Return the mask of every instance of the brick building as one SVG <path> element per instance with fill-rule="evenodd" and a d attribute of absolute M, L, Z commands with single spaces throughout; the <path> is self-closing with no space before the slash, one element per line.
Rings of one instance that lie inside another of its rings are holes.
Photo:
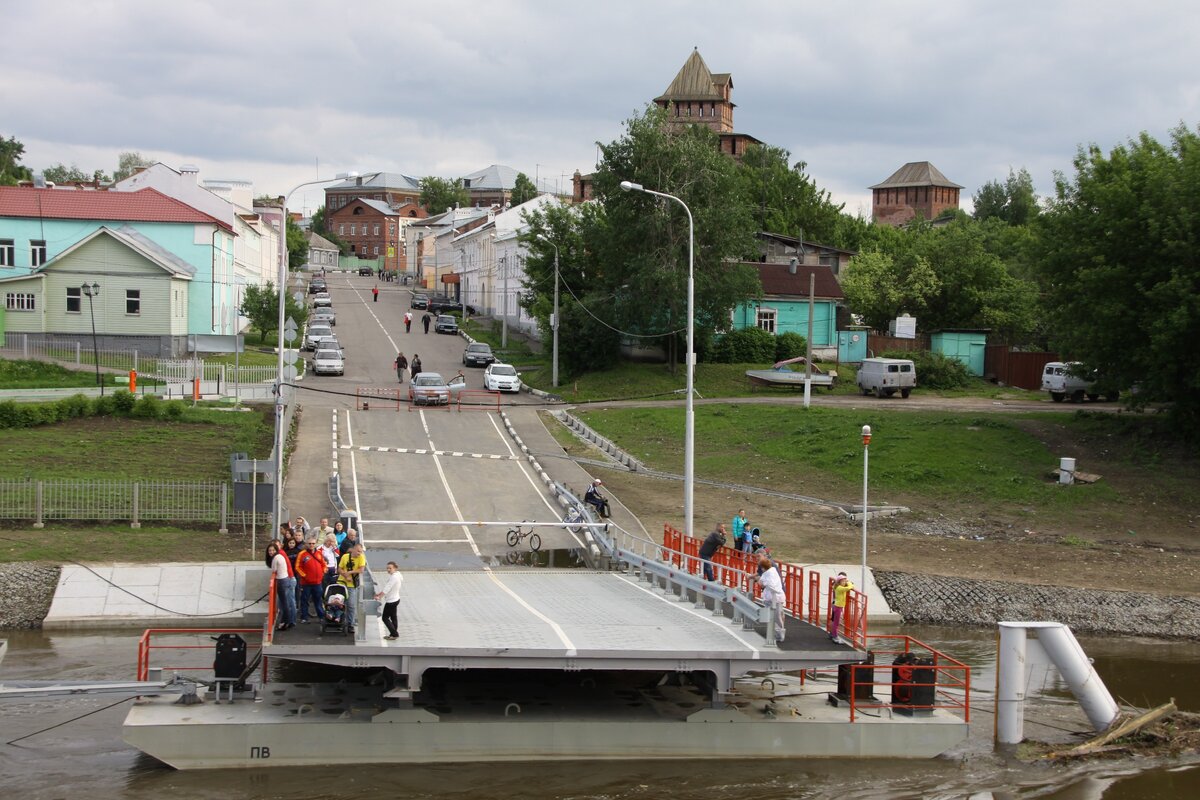
<path fill-rule="evenodd" d="M 345 207 L 352 201 L 359 198 L 381 202 L 393 208 L 399 208 L 407 203 L 418 204 L 420 194 L 419 179 L 396 173 L 377 172 L 346 180 L 328 187 L 324 191 L 327 216 Z"/>
<path fill-rule="evenodd" d="M 881 224 L 896 226 L 904 225 L 916 218 L 918 213 L 926 220 L 933 220 L 945 210 L 958 208 L 961 186 L 949 180 L 929 161 L 907 163 L 881 183 L 869 187 L 873 193 L 872 214 L 875 221 Z"/>
<path fill-rule="evenodd" d="M 328 225 L 337 236 L 349 245 L 352 256 L 365 259 L 382 259 L 383 268 L 388 271 L 398 270 L 405 262 L 403 224 L 400 212 L 392 208 L 385 202 L 359 198 L 350 200 L 347 204 L 327 215 Z"/>

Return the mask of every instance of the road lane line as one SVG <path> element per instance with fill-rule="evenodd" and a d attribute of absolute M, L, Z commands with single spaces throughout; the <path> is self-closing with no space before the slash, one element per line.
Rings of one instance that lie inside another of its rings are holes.
<path fill-rule="evenodd" d="M 517 457 L 507 437 L 500 429 L 492 413 L 488 411 L 487 415 L 501 441 L 509 451 L 511 457 L 517 460 L 521 471 L 533 488 L 537 495 L 550 510 L 555 519 L 561 519 L 560 509 L 555 508 L 546 497 L 541 488 L 525 468 L 525 464 Z M 583 548 L 587 546 L 576 533 L 565 526 L 561 529 L 565 531 Z"/>

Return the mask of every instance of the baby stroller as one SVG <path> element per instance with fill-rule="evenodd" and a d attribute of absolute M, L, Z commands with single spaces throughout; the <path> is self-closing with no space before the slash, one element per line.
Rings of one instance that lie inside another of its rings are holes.
<path fill-rule="evenodd" d="M 348 609 L 348 588 L 338 583 L 332 583 L 325 588 L 323 601 L 325 613 L 321 621 L 321 635 L 327 631 L 334 630 L 346 636 L 349 628 Z"/>
<path fill-rule="evenodd" d="M 765 553 L 769 554 L 769 550 L 766 545 L 761 536 L 761 532 L 759 527 L 754 527 L 747 532 L 747 536 L 749 540 L 749 553 L 754 554 Z"/>

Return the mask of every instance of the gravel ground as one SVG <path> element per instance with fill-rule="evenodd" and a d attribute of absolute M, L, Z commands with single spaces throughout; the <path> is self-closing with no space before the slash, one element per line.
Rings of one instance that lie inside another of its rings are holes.
<path fill-rule="evenodd" d="M 39 563 L 0 564 L 0 628 L 39 628 L 50 607 L 58 581 L 60 570 L 58 566 Z"/>

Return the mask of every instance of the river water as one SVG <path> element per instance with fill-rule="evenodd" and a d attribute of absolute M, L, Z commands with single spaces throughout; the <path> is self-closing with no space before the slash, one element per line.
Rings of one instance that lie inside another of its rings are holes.
<path fill-rule="evenodd" d="M 589 800 L 702 797 L 708 800 L 811 798 L 927 798 L 1105 800 L 1200 797 L 1200 758 L 1176 761 L 1144 759 L 1065 765 L 1027 765 L 995 753 L 991 747 L 995 638 L 990 631 L 907 626 L 902 630 L 972 665 L 972 739 L 953 753 L 931 760 L 796 760 L 792 761 L 592 762 L 464 766 L 346 766 L 313 752 L 312 767 L 178 773 L 125 746 L 119 730 L 129 703 L 103 696 L 0 703 L 0 743 L 91 713 L 87 716 L 12 744 L 0 744 L 0 785 L 10 798 L 191 798 L 221 800 L 240 798 L 344 798 L 359 795 L 422 798 L 566 798 Z M 1153 706 L 1174 697 L 1182 710 L 1200 710 L 1200 644 L 1089 638 L 1080 639 L 1114 697 L 1138 706 Z M 132 633 L 76 633 L 8 632 L 9 652 L 0 670 L 3 679 L 131 680 L 138 637 Z M 1035 739 L 1069 741 L 1069 731 L 1087 731 L 1086 721 L 1060 684 L 1048 679 L 1026 714 L 1026 735 Z"/>

